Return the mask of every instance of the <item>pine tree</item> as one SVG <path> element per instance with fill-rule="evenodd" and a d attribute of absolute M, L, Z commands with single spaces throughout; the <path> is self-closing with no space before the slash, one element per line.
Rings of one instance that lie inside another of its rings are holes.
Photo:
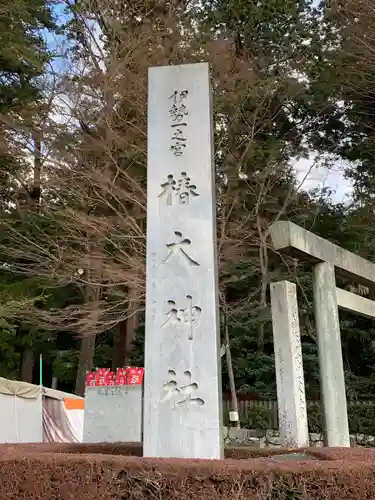
<path fill-rule="evenodd" d="M 43 96 L 39 80 L 51 58 L 44 39 L 46 31 L 55 29 L 51 7 L 46 0 L 17 0 L 10 2 L 2 0 L 0 4 L 0 216 L 3 227 L 16 216 L 18 206 L 23 205 L 27 212 L 37 203 L 40 196 L 40 186 L 34 181 L 30 187 L 28 178 L 30 173 L 30 160 L 35 159 L 34 172 L 40 172 L 38 156 L 38 148 L 36 144 L 34 154 L 30 154 L 23 146 L 37 131 L 36 122 L 43 104 Z M 4 308 L 4 315 L 9 315 L 16 310 L 11 304 L 24 304 L 27 308 L 33 300 L 26 295 L 9 280 L 9 267 L 3 271 L 4 276 L 2 296 L 7 298 L 8 307 Z M 26 344 L 23 354 L 23 377 L 31 382 L 33 364 L 31 347 Z M 8 263 L 6 256 L 1 255 L 2 264 Z M 8 331 L 15 332 L 17 328 L 9 327 Z"/>

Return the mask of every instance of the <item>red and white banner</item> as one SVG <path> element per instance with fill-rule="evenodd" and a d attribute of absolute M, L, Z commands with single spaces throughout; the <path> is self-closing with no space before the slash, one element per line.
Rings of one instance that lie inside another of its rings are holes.
<path fill-rule="evenodd" d="M 136 367 L 126 367 L 122 368 L 118 368 L 116 372 L 111 372 L 110 369 L 104 368 L 100 368 L 93 372 L 88 372 L 86 378 L 86 386 L 111 386 L 134 385 L 140 385 L 143 383 L 144 373 L 144 369 Z"/>
<path fill-rule="evenodd" d="M 141 384 L 143 383 L 144 369 L 135 367 L 136 368 L 128 368 L 128 384 L 137 385 Z"/>

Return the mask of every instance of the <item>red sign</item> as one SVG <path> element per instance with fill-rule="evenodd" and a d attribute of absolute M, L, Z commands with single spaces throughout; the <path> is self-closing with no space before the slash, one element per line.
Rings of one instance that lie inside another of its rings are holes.
<path fill-rule="evenodd" d="M 116 372 L 111 372 L 109 368 L 100 368 L 95 371 L 97 372 L 88 372 L 86 378 L 86 386 L 107 386 L 132 385 L 141 385 L 143 382 L 144 372 L 144 368 L 132 367 L 125 367 L 121 368 L 118 368 Z"/>
<path fill-rule="evenodd" d="M 128 371 L 128 384 L 137 385 L 139 385 L 143 383 L 144 370 L 143 368 L 139 368 L 135 367 L 137 368 L 129 368 Z"/>
<path fill-rule="evenodd" d="M 96 384 L 95 376 L 95 372 L 88 372 L 86 378 L 86 386 L 95 386 Z"/>
<path fill-rule="evenodd" d="M 127 368 L 118 368 L 116 374 L 116 384 L 114 385 L 126 385 L 127 383 Z"/>
<path fill-rule="evenodd" d="M 116 381 L 115 380 L 115 373 L 111 372 L 108 375 L 108 385 L 110 386 L 114 386 Z"/>
<path fill-rule="evenodd" d="M 105 386 L 109 385 L 109 378 L 108 373 L 102 372 L 96 372 L 96 386 Z"/>

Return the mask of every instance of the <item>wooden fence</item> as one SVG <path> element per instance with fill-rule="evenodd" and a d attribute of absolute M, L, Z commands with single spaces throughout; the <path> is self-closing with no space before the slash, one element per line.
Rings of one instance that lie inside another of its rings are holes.
<path fill-rule="evenodd" d="M 268 421 L 267 428 L 272 429 L 278 429 L 279 425 L 278 416 L 278 405 L 276 400 L 258 400 L 238 399 L 239 415 L 240 421 L 245 421 L 250 410 L 255 409 L 259 409 L 259 412 L 263 414 Z M 348 407 L 359 406 L 375 406 L 375 400 L 349 400 L 347 403 Z M 224 398 L 223 403 L 224 418 L 228 418 L 228 414 L 231 408 L 231 403 L 229 398 Z M 320 407 L 320 401 L 307 401 L 307 407 Z"/>

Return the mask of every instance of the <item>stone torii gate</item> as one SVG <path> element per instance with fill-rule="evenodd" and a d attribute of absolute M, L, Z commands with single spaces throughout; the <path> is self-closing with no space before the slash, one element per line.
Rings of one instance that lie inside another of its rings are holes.
<path fill-rule="evenodd" d="M 271 226 L 270 233 L 274 249 L 281 253 L 311 262 L 313 266 L 313 293 L 320 373 L 321 393 L 325 423 L 325 446 L 349 447 L 350 443 L 345 385 L 338 309 L 354 312 L 369 318 L 375 318 L 375 302 L 342 289 L 336 287 L 335 275 L 350 279 L 371 288 L 375 287 L 375 264 L 340 247 L 290 222 L 280 220 Z M 282 281 L 271 284 L 271 300 L 280 429 L 283 442 L 286 446 L 299 447 L 308 446 L 308 434 L 306 404 L 298 314 L 296 287 L 293 283 Z"/>

